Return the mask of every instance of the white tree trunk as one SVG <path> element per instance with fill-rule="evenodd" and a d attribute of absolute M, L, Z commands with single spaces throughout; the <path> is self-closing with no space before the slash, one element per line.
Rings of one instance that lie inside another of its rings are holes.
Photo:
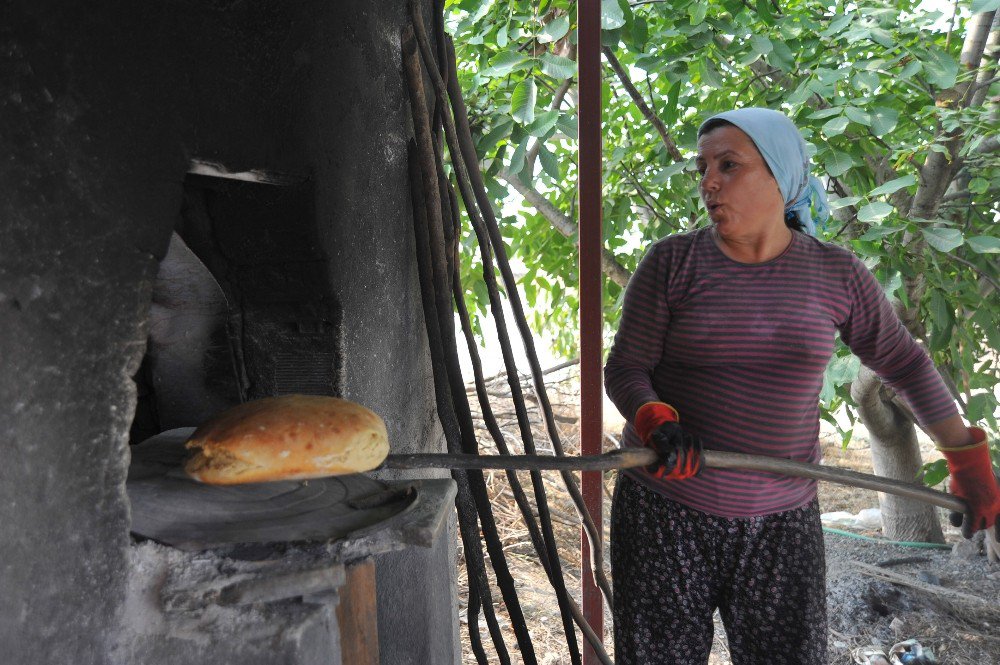
<path fill-rule="evenodd" d="M 922 462 L 913 422 L 891 402 L 891 397 L 876 375 L 863 366 L 858 377 L 851 386 L 851 393 L 858 406 L 862 420 L 869 430 L 874 472 L 880 476 L 905 481 L 914 481 L 921 467 Z M 879 492 L 879 499 L 884 535 L 891 540 L 942 543 L 944 539 L 936 509 L 929 504 Z"/>

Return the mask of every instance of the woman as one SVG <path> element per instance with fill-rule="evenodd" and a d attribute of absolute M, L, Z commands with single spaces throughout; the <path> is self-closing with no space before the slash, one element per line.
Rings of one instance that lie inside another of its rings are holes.
<path fill-rule="evenodd" d="M 701 175 L 700 192 L 712 225 L 655 242 L 639 265 L 627 289 L 620 326 L 605 369 L 607 392 L 627 420 L 622 445 L 654 447 L 663 464 L 622 474 L 614 495 L 611 530 L 616 659 L 619 664 L 706 664 L 712 643 L 714 609 L 720 609 L 734 663 L 826 663 L 825 563 L 815 481 L 756 472 L 700 468 L 700 447 L 818 462 L 818 396 L 837 332 L 854 353 L 902 396 L 950 460 L 953 490 L 971 504 L 966 533 L 997 523 L 1000 503 L 982 430 L 966 428 L 931 361 L 902 326 L 872 274 L 847 250 L 816 240 L 810 208 L 825 216 L 825 196 L 817 179 L 809 177 L 805 144 L 792 122 L 780 113 L 764 109 L 742 109 L 713 116 L 699 130 L 697 165 Z"/>

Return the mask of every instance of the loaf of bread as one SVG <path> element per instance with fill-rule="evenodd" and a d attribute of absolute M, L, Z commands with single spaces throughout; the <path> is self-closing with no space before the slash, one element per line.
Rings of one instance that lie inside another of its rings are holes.
<path fill-rule="evenodd" d="M 369 471 L 380 465 L 388 454 L 389 446 L 385 424 L 377 414 L 352 401 L 326 396 L 289 395 L 251 401 L 225 411 L 199 426 L 185 445 L 196 452 L 185 464 L 186 474 L 204 483 L 223 485 L 313 478 Z"/>

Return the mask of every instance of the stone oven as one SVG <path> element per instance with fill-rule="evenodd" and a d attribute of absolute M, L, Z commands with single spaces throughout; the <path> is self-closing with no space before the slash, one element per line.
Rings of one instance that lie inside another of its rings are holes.
<path fill-rule="evenodd" d="M 407 161 L 410 118 L 400 67 L 399 33 L 409 16 L 405 2 L 266 2 L 65 3 L 11 2 L 0 25 L 0 146 L 0 441 L 0 511 L 5 529 L 0 578 L 0 664 L 208 663 L 241 665 L 339 663 L 344 630 L 351 636 L 376 624 L 381 663 L 449 663 L 458 659 L 453 525 L 428 518 L 419 544 L 397 522 L 383 535 L 348 538 L 339 545 L 292 542 L 219 547 L 169 544 L 135 536 L 129 486 L 142 474 L 129 466 L 141 444 L 192 427 L 223 407 L 258 397 L 294 393 L 335 395 L 358 401 L 385 418 L 393 452 L 437 452 L 444 447 L 435 411 L 414 252 Z M 351 594 L 366 586 L 377 622 L 353 616 Z M 373 478 L 399 488 L 409 476 L 381 471 Z M 448 480 L 430 481 L 428 496 L 447 497 Z"/>

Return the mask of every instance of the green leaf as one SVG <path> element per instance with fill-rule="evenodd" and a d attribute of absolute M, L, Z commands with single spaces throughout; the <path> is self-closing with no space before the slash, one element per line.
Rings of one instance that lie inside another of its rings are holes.
<path fill-rule="evenodd" d="M 873 92 L 878 88 L 881 82 L 879 77 L 876 73 L 868 71 L 859 71 L 854 75 L 853 79 L 856 86 L 866 88 L 868 91 Z"/>
<path fill-rule="evenodd" d="M 986 418 L 993 410 L 995 402 L 988 393 L 980 393 L 969 397 L 967 410 L 968 414 L 969 422 L 975 423 L 980 422 Z"/>
<path fill-rule="evenodd" d="M 830 107 L 813 112 L 808 117 L 815 120 L 829 118 L 840 115 L 842 112 L 842 107 Z"/>
<path fill-rule="evenodd" d="M 673 163 L 662 169 L 650 178 L 650 182 L 661 185 L 666 184 L 669 179 L 673 176 L 683 172 L 688 163 L 683 161 L 679 161 Z"/>
<path fill-rule="evenodd" d="M 722 4 L 726 11 L 727 12 L 734 17 L 740 14 L 745 7 L 744 3 L 737 0 L 722 0 Z"/>
<path fill-rule="evenodd" d="M 515 123 L 511 129 L 510 142 L 514 145 L 521 144 L 529 135 L 524 127 Z M 512 123 L 513 119 L 511 119 Z"/>
<path fill-rule="evenodd" d="M 969 183 L 968 188 L 970 192 L 978 194 L 985 194 L 989 189 L 990 184 L 987 179 L 980 177 L 975 177 Z"/>
<path fill-rule="evenodd" d="M 844 108 L 845 115 L 852 121 L 861 125 L 870 126 L 872 121 L 870 115 L 861 109 L 854 106 L 848 106 Z"/>
<path fill-rule="evenodd" d="M 810 83 L 810 79 L 805 78 L 798 86 L 787 99 L 788 103 L 794 106 L 798 106 L 807 100 L 813 94 Z"/>
<path fill-rule="evenodd" d="M 576 75 L 577 69 L 577 63 L 565 57 L 546 52 L 541 55 L 541 69 L 543 73 L 554 78 L 561 80 L 569 79 Z"/>
<path fill-rule="evenodd" d="M 772 52 L 773 48 L 772 41 L 765 36 L 756 34 L 751 37 L 751 45 L 753 52 L 762 55 L 766 55 Z"/>
<path fill-rule="evenodd" d="M 613 48 L 617 48 L 622 39 L 623 28 L 618 28 L 611 30 L 601 30 L 601 42 L 602 46 L 607 46 Z"/>
<path fill-rule="evenodd" d="M 724 82 L 716 67 L 711 61 L 706 59 L 699 62 L 698 65 L 703 83 L 713 88 L 723 88 Z"/>
<path fill-rule="evenodd" d="M 905 80 L 922 71 L 923 67 L 922 63 L 918 60 L 914 59 L 907 63 L 900 72 L 899 77 L 900 79 Z"/>
<path fill-rule="evenodd" d="M 531 61 L 523 53 L 512 51 L 503 51 L 493 58 L 490 62 L 489 66 L 483 70 L 482 74 L 486 76 L 503 76 L 518 68 L 525 66 L 531 67 Z"/>
<path fill-rule="evenodd" d="M 982 254 L 989 254 L 1000 253 L 1000 239 L 990 236 L 972 236 L 965 241 L 974 252 Z"/>
<path fill-rule="evenodd" d="M 946 460 L 940 459 L 924 465 L 922 469 L 922 482 L 929 487 L 933 487 L 944 481 L 949 475 L 949 471 Z"/>
<path fill-rule="evenodd" d="M 528 125 L 534 120 L 535 114 L 535 106 L 537 95 L 537 88 L 534 78 L 528 78 L 518 83 L 511 96 L 511 115 L 515 120 L 524 125 Z"/>
<path fill-rule="evenodd" d="M 931 316 L 931 320 L 937 329 L 945 329 L 952 323 L 952 311 L 940 290 L 933 289 L 930 296 L 929 311 Z"/>
<path fill-rule="evenodd" d="M 888 236 L 905 230 L 906 226 L 877 225 L 870 228 L 858 239 L 864 241 L 871 241 L 880 240 Z"/>
<path fill-rule="evenodd" d="M 819 403 L 825 407 L 829 406 L 836 397 L 836 388 L 829 379 L 826 373 L 824 373 L 821 389 L 819 396 Z M 826 416 L 825 409 L 821 409 L 821 416 Z M 836 421 L 831 417 L 824 417 L 825 420 Z"/>
<path fill-rule="evenodd" d="M 624 13 L 617 0 L 602 0 L 601 5 L 601 28 L 604 30 L 613 30 L 621 27 L 626 24 Z"/>
<path fill-rule="evenodd" d="M 795 65 L 795 56 L 784 41 L 772 41 L 772 51 L 768 55 L 766 59 L 769 64 L 785 72 L 791 72 Z"/>
<path fill-rule="evenodd" d="M 872 123 L 872 133 L 878 137 L 882 137 L 892 131 L 897 124 L 899 115 L 897 111 L 891 108 L 879 107 L 871 111 Z"/>
<path fill-rule="evenodd" d="M 832 177 L 837 177 L 848 171 L 854 164 L 853 158 L 849 154 L 835 150 L 831 150 L 823 160 L 824 167 L 828 175 Z"/>
<path fill-rule="evenodd" d="M 528 141 L 525 140 L 517 145 L 510 159 L 509 170 L 514 174 L 519 175 L 524 168 Z"/>
<path fill-rule="evenodd" d="M 668 127 L 672 126 L 678 117 L 678 100 L 681 86 L 681 82 L 677 80 L 670 88 L 668 92 L 666 101 L 664 105 L 661 109 L 661 116 Z"/>
<path fill-rule="evenodd" d="M 848 206 L 852 206 L 855 205 L 862 200 L 862 197 L 855 196 L 851 197 L 843 197 L 835 199 L 831 199 L 829 202 L 829 207 L 833 210 Z"/>
<path fill-rule="evenodd" d="M 936 353 L 948 348 L 951 339 L 954 326 L 951 323 L 943 327 L 933 327 L 929 348 L 930 353 Z"/>
<path fill-rule="evenodd" d="M 817 75 L 825 84 L 832 84 L 838 81 L 849 79 L 850 71 L 836 66 L 833 67 L 821 67 L 816 70 Z"/>
<path fill-rule="evenodd" d="M 568 33 L 570 25 L 570 19 L 569 15 L 562 15 L 547 23 L 538 36 L 539 43 L 548 43 L 560 40 Z"/>
<path fill-rule="evenodd" d="M 902 275 L 897 271 L 893 271 L 887 279 L 880 279 L 884 292 L 888 298 L 894 298 L 897 291 L 903 287 Z M 898 229 L 903 231 L 903 228 Z M 905 298 L 905 291 L 903 295 Z"/>
<path fill-rule="evenodd" d="M 837 136 L 843 133 L 846 129 L 849 123 L 849 119 L 844 116 L 840 116 L 831 119 L 823 125 L 822 130 L 825 135 L 829 137 Z"/>
<path fill-rule="evenodd" d="M 946 53 L 935 49 L 932 49 L 927 51 L 927 58 L 923 61 L 924 70 L 928 79 L 932 84 L 941 89 L 950 89 L 956 84 L 959 68 L 959 64 L 953 57 Z"/>
<path fill-rule="evenodd" d="M 857 217 L 859 221 L 867 223 L 873 223 L 885 218 L 894 211 L 894 207 L 888 203 L 878 201 L 867 204 L 859 209 Z"/>
<path fill-rule="evenodd" d="M 990 12 L 1000 9 L 1000 0 L 974 0 L 971 4 L 970 10 L 973 15 L 981 13 Z"/>
<path fill-rule="evenodd" d="M 689 20 L 691 25 L 698 25 L 704 22 L 706 15 L 707 15 L 708 3 L 700 0 L 697 0 L 688 7 Z"/>
<path fill-rule="evenodd" d="M 755 5 L 756 11 L 760 19 L 767 25 L 774 25 L 775 21 L 771 7 L 768 0 L 756 0 Z M 708 2 L 697 1 L 696 4 L 702 4 L 707 6 Z"/>
<path fill-rule="evenodd" d="M 554 153 L 546 148 L 545 145 L 540 145 L 538 155 L 543 171 L 556 181 L 560 180 L 560 167 L 558 158 Z"/>
<path fill-rule="evenodd" d="M 874 27 L 869 29 L 869 33 L 872 40 L 884 47 L 891 48 L 895 45 L 892 35 L 886 30 Z"/>
<path fill-rule="evenodd" d="M 835 357 L 831 360 L 827 368 L 826 373 L 833 385 L 838 386 L 853 382 L 857 377 L 860 367 L 860 361 L 854 354 L 849 356 Z"/>
<path fill-rule="evenodd" d="M 936 227 L 926 228 L 921 230 L 926 241 L 929 245 L 941 252 L 949 252 L 962 245 L 964 241 L 961 231 L 957 229 Z"/>
<path fill-rule="evenodd" d="M 536 115 L 535 119 L 528 125 L 524 128 L 533 136 L 540 137 L 545 135 L 556 125 L 559 115 L 559 111 L 553 110 L 549 110 Z"/>
<path fill-rule="evenodd" d="M 557 121 L 557 129 L 573 141 L 578 137 L 577 127 L 577 117 L 570 113 L 562 112 Z"/>
<path fill-rule="evenodd" d="M 648 24 L 645 18 L 641 16 L 634 16 L 632 22 L 630 47 L 637 51 L 643 51 L 649 39 Z"/>
<path fill-rule="evenodd" d="M 837 34 L 842 31 L 851 23 L 854 18 L 853 14 L 839 14 L 821 34 L 824 37 L 830 37 Z"/>
<path fill-rule="evenodd" d="M 509 136 L 514 122 L 508 117 L 504 117 L 499 119 L 496 125 L 479 140 L 477 147 L 481 155 L 484 155 L 493 149 L 500 140 Z"/>
<path fill-rule="evenodd" d="M 911 175 L 907 175 L 887 182 L 869 192 L 869 197 L 872 197 L 892 194 L 901 189 L 916 184 L 917 180 L 915 176 Z"/>
<path fill-rule="evenodd" d="M 659 56 L 648 55 L 641 55 L 635 59 L 634 64 L 635 67 L 644 71 L 651 72 L 659 72 L 662 68 L 662 62 Z"/>

